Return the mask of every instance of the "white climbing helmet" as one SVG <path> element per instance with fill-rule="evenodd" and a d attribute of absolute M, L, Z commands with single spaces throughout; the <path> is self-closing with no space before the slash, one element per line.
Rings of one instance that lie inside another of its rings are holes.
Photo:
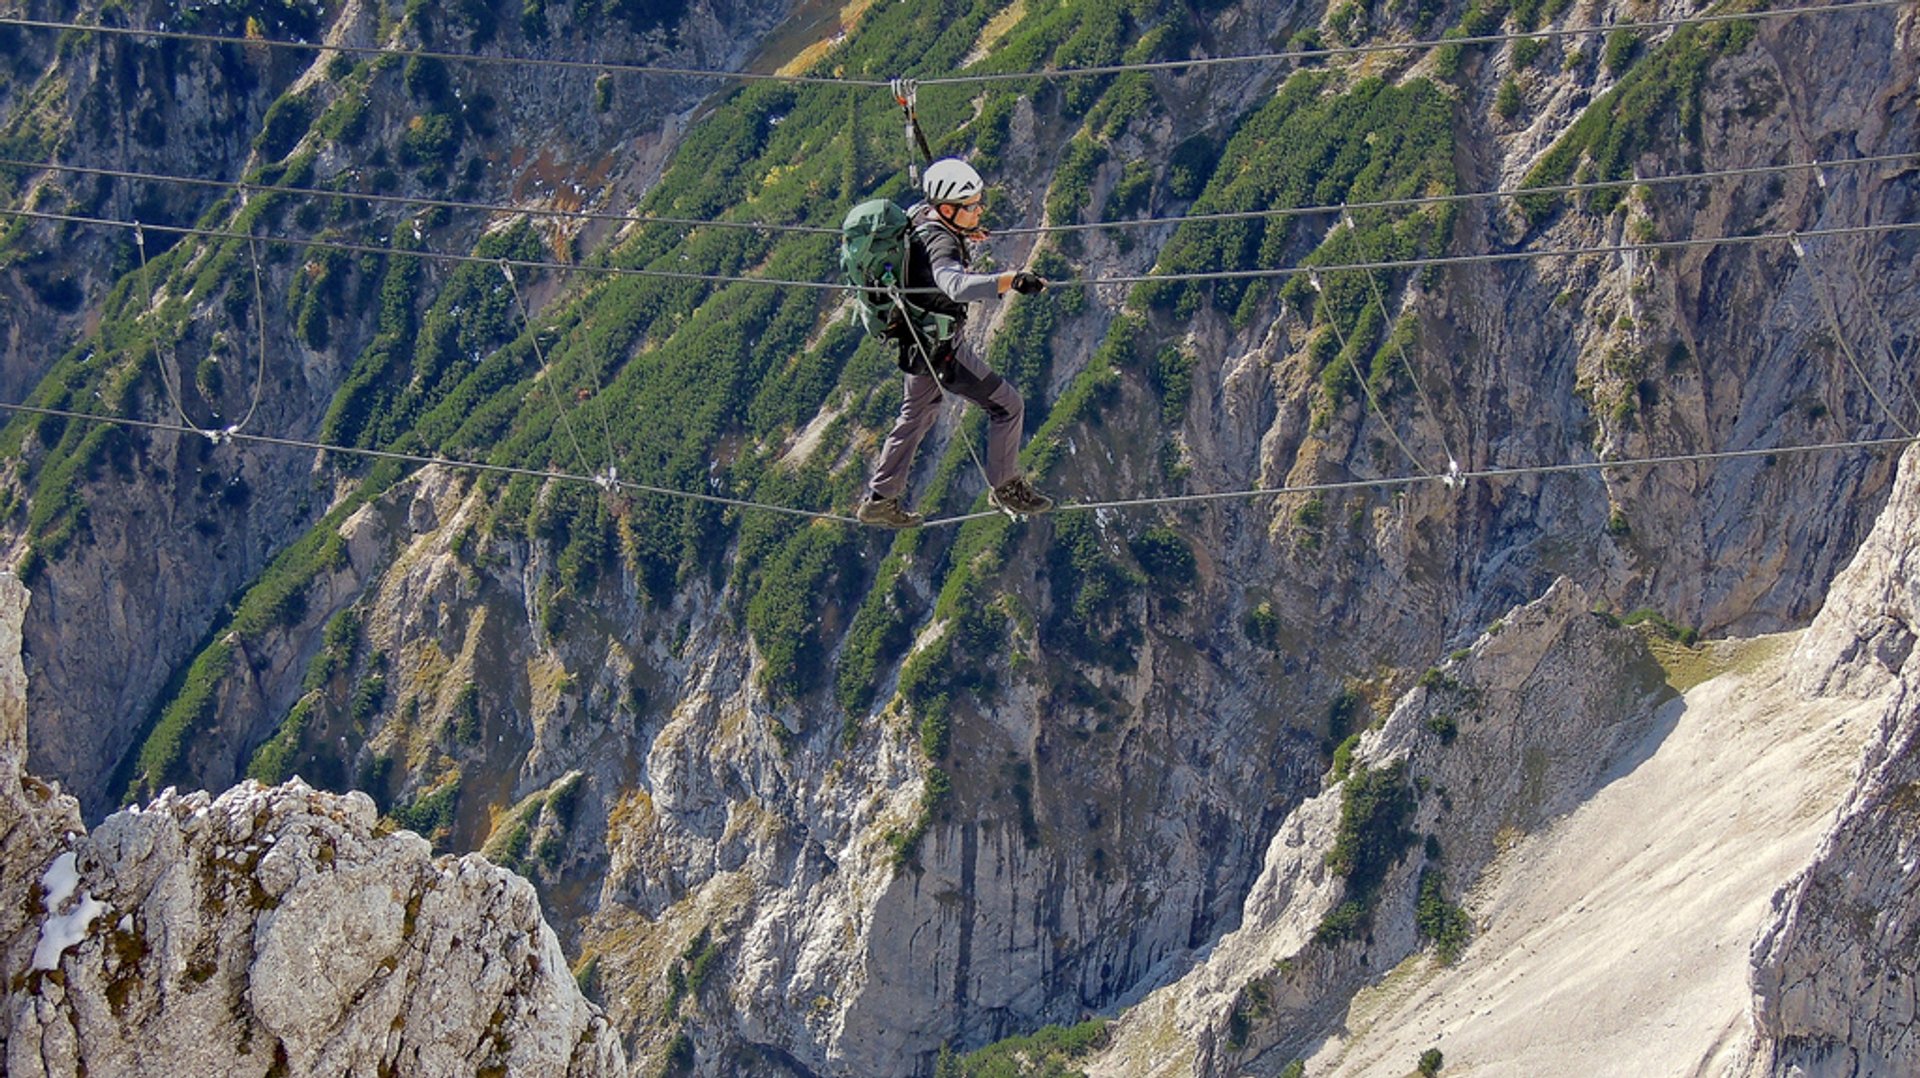
<path fill-rule="evenodd" d="M 979 174 L 972 166 L 957 158 L 944 158 L 929 165 L 924 172 L 922 187 L 928 201 L 935 205 L 949 204 L 962 205 L 976 201 L 983 192 L 984 184 Z"/>

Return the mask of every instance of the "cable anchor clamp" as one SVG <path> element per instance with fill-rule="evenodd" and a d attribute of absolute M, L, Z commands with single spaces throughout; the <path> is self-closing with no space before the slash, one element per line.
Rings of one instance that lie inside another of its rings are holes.
<path fill-rule="evenodd" d="M 1309 269 L 1307 273 L 1308 282 L 1316 293 L 1323 293 L 1324 291 L 1322 283 L 1317 270 Z"/>
<path fill-rule="evenodd" d="M 1798 258 L 1805 259 L 1807 255 L 1799 234 L 1796 230 L 1788 233 L 1787 237 L 1789 244 Z"/>
<path fill-rule="evenodd" d="M 1450 457 L 1448 461 L 1448 468 L 1446 473 L 1442 478 L 1443 484 L 1449 489 L 1458 489 L 1465 486 L 1465 479 L 1458 461 Z"/>
<path fill-rule="evenodd" d="M 899 77 L 890 80 L 890 89 L 897 103 L 911 117 L 917 108 L 917 79 Z"/>
<path fill-rule="evenodd" d="M 1340 226 L 1352 231 L 1357 232 L 1357 226 L 1346 203 L 1344 202 L 1339 205 Z"/>

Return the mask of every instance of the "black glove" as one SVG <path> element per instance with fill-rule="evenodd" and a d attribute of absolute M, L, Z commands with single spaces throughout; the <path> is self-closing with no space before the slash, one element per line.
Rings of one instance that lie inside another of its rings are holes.
<path fill-rule="evenodd" d="M 1014 273 L 1010 285 L 1013 290 L 1023 294 L 1035 294 L 1044 290 L 1047 286 L 1047 281 L 1035 274 L 1024 270 Z"/>

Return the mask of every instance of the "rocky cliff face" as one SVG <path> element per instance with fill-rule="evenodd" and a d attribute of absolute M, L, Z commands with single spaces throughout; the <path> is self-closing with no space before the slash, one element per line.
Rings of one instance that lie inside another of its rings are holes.
<path fill-rule="evenodd" d="M 1585 591 L 1564 579 L 1537 602 L 1515 609 L 1461 654 L 1436 667 L 1376 727 L 1362 736 L 1323 793 L 1302 803 L 1277 829 L 1238 926 L 1211 951 L 1203 965 L 1129 1013 L 1096 1070 L 1112 1074 L 1197 1074 L 1273 1073 L 1314 1046 L 1356 991 L 1423 947 L 1437 943 L 1452 952 L 1465 942 L 1471 925 L 1457 903 L 1498 853 L 1579 805 L 1649 731 L 1656 705 L 1671 693 L 1638 635 L 1594 614 Z"/>
<path fill-rule="evenodd" d="M 1662 678 L 1635 634 L 1601 626 L 1564 582 L 1441 667 L 1353 751 L 1353 774 L 1302 805 L 1280 828 L 1241 921 L 1195 970 L 1125 1013 L 1087 1071 L 1098 1075 L 1279 1073 L 1289 1060 L 1308 1059 L 1308 1073 L 1367 1074 L 1408 1063 L 1429 1047 L 1466 1066 L 1496 1062 L 1544 1074 L 1582 1074 L 1596 1058 L 1649 1074 L 1683 1066 L 1718 1075 L 1903 1074 L 1920 1055 L 1912 1039 L 1913 925 L 1913 696 L 1908 682 L 1920 454 L 1908 450 L 1884 512 L 1797 645 L 1755 643 L 1720 676 L 1736 686 L 1658 708 Z M 1330 930 L 1356 887 L 1342 876 L 1360 788 L 1379 793 L 1372 769 L 1396 763 L 1397 796 L 1370 796 L 1371 811 L 1401 814 L 1371 836 L 1382 859 L 1361 939 Z M 1666 964 L 1641 952 L 1669 946 L 1684 957 Z M 1790 872 L 1766 916 L 1764 894 Z M 1649 1039 L 1654 1021 L 1678 1026 Z"/>
<path fill-rule="evenodd" d="M 1751 1073 L 1778 1075 L 1856 1075 L 1901 1073 L 1920 1059 L 1916 1028 L 1916 985 L 1920 972 L 1920 877 L 1915 871 L 1920 842 L 1920 709 L 1912 651 L 1920 626 L 1920 456 L 1908 451 L 1888 507 L 1834 588 L 1796 656 L 1806 690 L 1837 697 L 1883 697 L 1889 700 L 1861 766 L 1859 778 L 1813 863 L 1775 898 L 1776 920 L 1753 946 L 1757 1061 Z"/>
<path fill-rule="evenodd" d="M 19 156 L 192 177 L 440 197 L 525 207 L 579 209 L 586 201 L 619 212 L 648 185 L 678 140 L 684 115 L 715 88 L 711 81 L 675 77 L 608 79 L 601 107 L 592 74 L 553 78 L 551 72 L 501 65 L 429 66 L 425 75 L 343 62 L 340 55 L 111 37 L 63 52 L 51 33 L 9 31 L 13 80 L 8 144 Z M 244 443 L 215 446 L 196 436 L 113 434 L 113 465 L 88 486 L 70 549 L 15 532 L 15 557 L 31 537 L 44 555 L 26 628 L 32 722 L 40 764 L 98 816 L 120 801 L 135 762 L 122 754 L 165 704 L 183 665 L 293 537 L 315 525 L 341 492 L 313 458 Z M 142 319 L 163 326 L 127 393 L 165 422 L 179 421 L 162 379 L 182 384 L 188 420 L 215 429 L 237 421 L 258 400 L 249 431 L 318 434 L 337 391 L 382 330 L 373 302 L 385 270 L 379 265 L 288 257 L 287 248 L 260 247 L 265 326 L 253 317 L 254 259 L 244 248 L 209 253 L 178 235 L 151 229 L 145 236 L 150 267 L 144 275 L 125 231 L 19 222 L 0 279 L 10 304 L 5 362 L 8 401 L 26 391 L 63 357 L 111 350 L 82 336 L 97 321 L 92 303 L 106 291 L 110 266 L 129 289 L 120 301 L 139 312 L 150 288 L 161 313 Z M 360 2 L 211 9 L 193 24 L 200 32 L 235 36 L 255 17 L 255 32 L 345 45 L 511 51 L 520 55 L 581 58 L 583 48 L 624 62 L 727 70 L 745 64 L 783 6 L 680 3 L 618 11 L 538 5 L 522 21 L 505 19 L 483 4 L 443 16 Z M 385 247 L 397 232 L 467 251 L 497 220 L 485 213 L 363 206 L 325 221 L 285 206 L 254 218 L 221 189 L 39 172 L 10 199 L 25 208 L 263 233 L 288 224 Z M 197 782 L 216 790 L 235 779 L 245 760 L 236 761 L 283 713 L 246 706 L 223 721 L 239 728 Z M 451 144 L 412 158 L 399 146 L 423 116 L 455 116 Z M 612 225 L 569 220 L 543 236 L 554 251 L 605 243 Z M 33 281 L 73 279 L 75 305 L 95 317 L 64 317 L 34 297 Z M 168 22 L 173 4 L 121 6 L 113 16 L 133 24 Z M 65 427 L 45 428 L 23 448 L 23 466 L 58 448 Z M 63 5 L 46 16 L 88 21 L 97 5 Z M 313 650 L 302 641 L 276 660 L 299 670 Z M 419 270 L 430 283 L 453 268 L 431 263 Z M 306 125 L 333 110 L 346 126 Z M 528 287 L 537 308 L 548 286 Z M 278 104 L 283 127 L 265 122 Z"/>
<path fill-rule="evenodd" d="M 30 900 L 11 904 L 0 934 L 9 979 L 2 1031 L 7 1073 L 16 1075 L 319 1074 L 359 1075 L 476 1073 L 599 1076 L 627 1074 L 621 1042 L 597 1009 L 583 999 L 528 882 L 476 856 L 436 859 L 417 835 L 382 831 L 368 797 L 319 793 L 299 782 L 272 789 L 248 782 L 220 796 L 167 794 L 84 831 L 75 801 L 27 774 L 18 643 L 26 592 L 11 574 L 0 577 L 0 684 L 8 693 L 0 720 L 0 792 L 6 880 Z"/>

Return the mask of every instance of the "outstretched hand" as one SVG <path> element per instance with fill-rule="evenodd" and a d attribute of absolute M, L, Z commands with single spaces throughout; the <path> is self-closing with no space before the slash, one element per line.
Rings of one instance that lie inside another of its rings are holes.
<path fill-rule="evenodd" d="M 1037 275 L 1023 270 L 1015 273 L 1012 278 L 1010 286 L 1014 291 L 1029 295 L 1039 293 L 1047 287 L 1048 282 Z"/>

